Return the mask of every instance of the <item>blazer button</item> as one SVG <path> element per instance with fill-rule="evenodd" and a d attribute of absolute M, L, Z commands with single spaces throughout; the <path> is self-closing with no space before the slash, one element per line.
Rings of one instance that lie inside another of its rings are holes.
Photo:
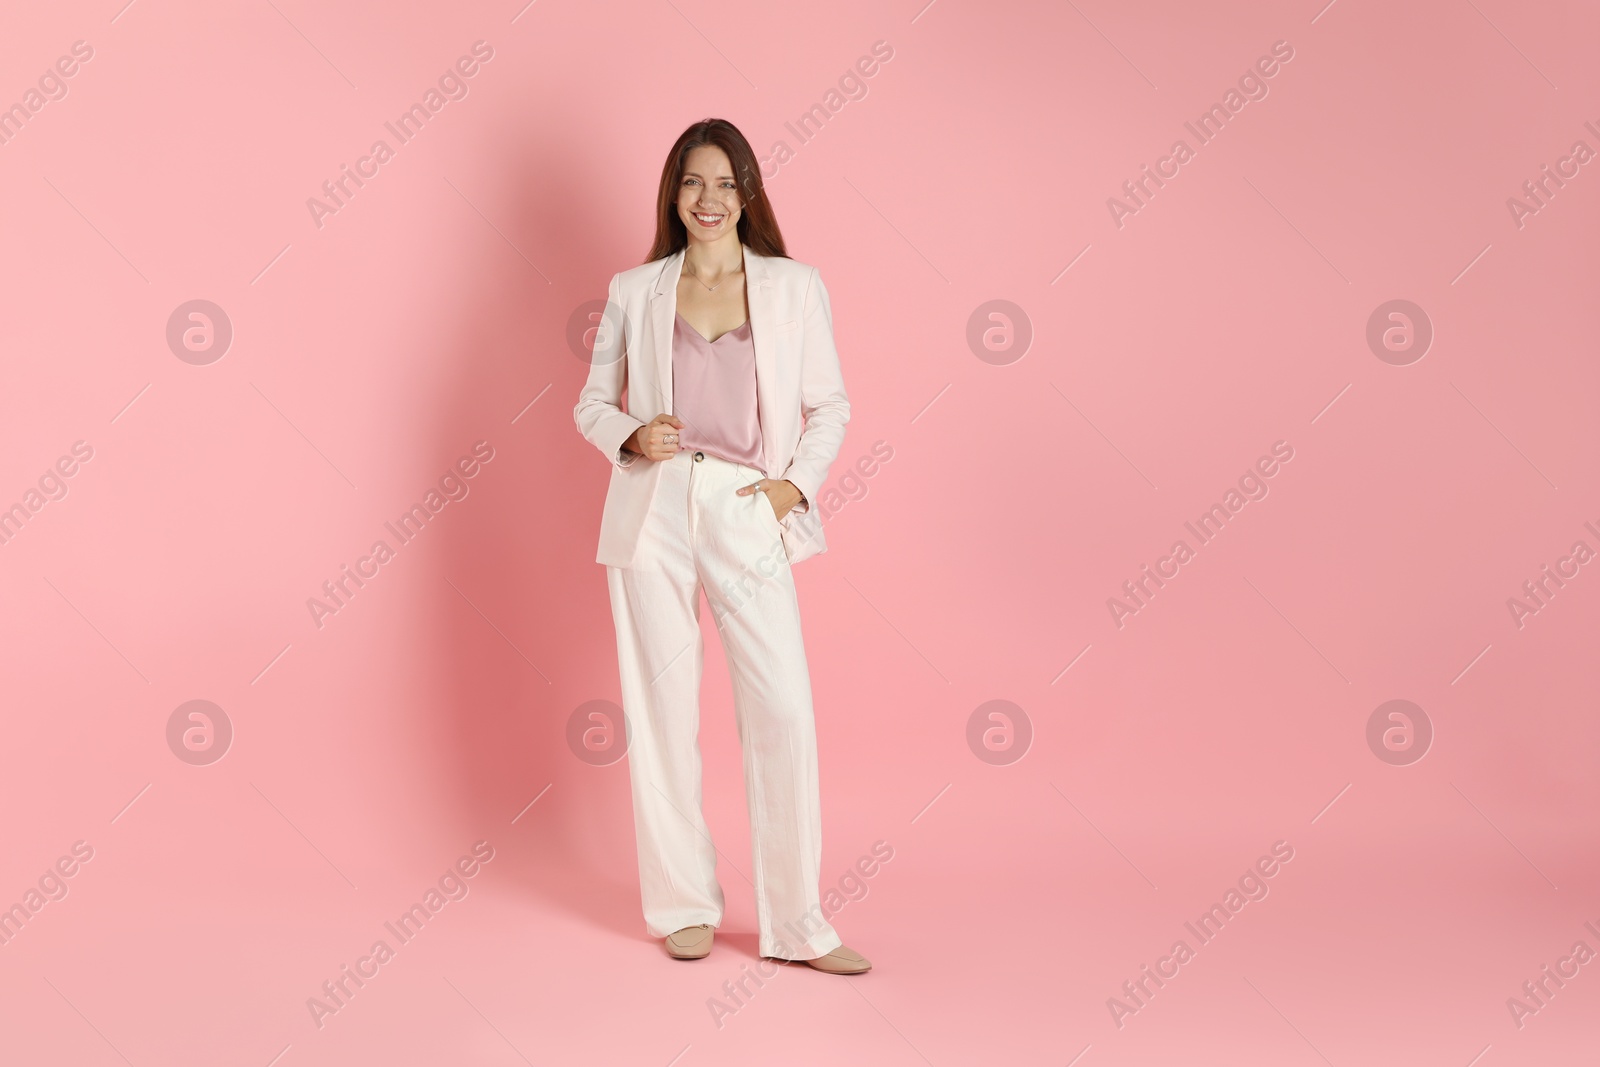
<path fill-rule="evenodd" d="M 696 451 L 693 456 L 694 461 L 698 462 L 704 460 L 704 453 L 701 451 Z"/>

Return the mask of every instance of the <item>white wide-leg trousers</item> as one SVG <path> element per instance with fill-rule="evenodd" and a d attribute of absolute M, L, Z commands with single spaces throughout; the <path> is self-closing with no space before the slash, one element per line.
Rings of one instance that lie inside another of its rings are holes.
<path fill-rule="evenodd" d="M 734 490 L 762 478 L 761 471 L 702 452 L 683 450 L 666 462 L 630 568 L 606 567 L 616 631 L 623 707 L 630 735 L 628 753 L 644 916 L 649 934 L 659 938 L 696 923 L 722 924 L 725 897 L 715 875 L 717 854 L 702 813 L 701 758 L 697 739 L 703 654 L 699 603 L 702 588 L 713 611 L 729 664 L 751 829 L 759 954 L 792 959 L 820 958 L 842 943 L 822 912 L 819 896 L 821 853 L 819 784 L 813 706 L 796 592 L 775 512 L 762 492 L 739 497 Z"/>

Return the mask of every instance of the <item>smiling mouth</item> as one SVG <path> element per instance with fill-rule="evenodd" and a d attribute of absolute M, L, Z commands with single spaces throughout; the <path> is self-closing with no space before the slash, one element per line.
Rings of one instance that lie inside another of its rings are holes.
<path fill-rule="evenodd" d="M 696 212 L 694 214 L 697 220 L 707 226 L 719 224 L 726 216 L 722 214 L 708 215 Z"/>

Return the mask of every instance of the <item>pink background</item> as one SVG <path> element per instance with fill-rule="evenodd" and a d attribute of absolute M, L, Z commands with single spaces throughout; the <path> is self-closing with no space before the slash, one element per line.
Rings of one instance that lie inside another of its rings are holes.
<path fill-rule="evenodd" d="M 1595 352 L 1600 163 L 1591 162 L 1519 228 L 1506 202 L 1600 125 L 1599 12 L 1583 2 L 1114 4 L 590 3 L 110 2 L 10 10 L 0 41 L 0 104 L 19 100 L 80 39 L 94 54 L 0 151 L 3 278 L 0 506 L 19 502 L 78 440 L 94 453 L 0 550 L 6 712 L 0 905 L 20 901 L 79 840 L 94 854 L 0 951 L 0 1061 L 19 1064 L 1336 1064 L 1542 1065 L 1578 1062 L 1600 1026 L 1600 962 L 1590 962 L 1519 1028 L 1506 1001 L 1600 927 L 1596 698 L 1600 568 L 1592 561 L 1519 628 L 1506 603 L 1600 524 Z M 706 115 L 731 119 L 765 158 L 788 248 L 827 280 L 853 419 L 829 484 L 826 553 L 797 568 L 821 741 L 826 886 L 883 840 L 894 854 L 831 921 L 876 967 L 851 980 L 787 967 L 717 1025 L 707 1004 L 756 962 L 748 835 L 726 670 L 706 611 L 705 790 L 730 911 L 709 959 L 670 961 L 642 927 L 625 759 L 594 767 L 568 747 L 569 723 L 586 702 L 619 700 L 612 622 L 595 548 L 607 468 L 571 420 L 585 365 L 566 342 L 570 321 L 649 246 L 657 174 L 677 132 Z M 319 629 L 306 604 L 481 440 L 494 451 L 456 500 Z M 1294 450 L 1254 500 L 1119 629 L 1106 605 L 1279 440 Z M 1279 40 L 1294 50 L 1254 100 L 1120 228 L 1106 205 Z M 305 1004 L 480 840 L 494 857 L 320 1029 Z M 480 39 L 494 51 L 453 99 L 320 229 L 305 206 Z M 1367 346 L 1368 318 L 1396 298 L 1421 306 L 1435 334 L 1422 358 L 1394 366 Z M 1368 718 L 1395 698 L 1419 705 L 1434 731 L 1423 759 L 1393 766 L 1367 745 Z M 187 700 L 213 701 L 234 730 L 223 759 L 192 766 L 168 746 L 168 720 Z M 168 318 L 196 298 L 219 304 L 234 332 L 222 358 L 196 366 L 167 345 Z M 1281 840 L 1294 854 L 1209 945 L 1184 929 Z M 1032 729 L 996 766 L 968 745 L 968 720 L 989 700 L 1013 701 Z M 880 40 L 894 52 L 807 144 L 787 129 Z M 1116 1024 L 1106 1002 L 1182 937 L 1199 950 L 1140 1010 Z M 1016 304 L 1032 342 L 981 360 L 966 338 L 992 299 Z M 848 478 L 881 441 L 893 457 Z"/>

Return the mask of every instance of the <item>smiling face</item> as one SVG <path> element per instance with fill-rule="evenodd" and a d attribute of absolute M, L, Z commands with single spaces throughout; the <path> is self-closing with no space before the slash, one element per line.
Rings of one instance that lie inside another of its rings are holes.
<path fill-rule="evenodd" d="M 685 162 L 684 171 L 678 190 L 677 210 L 691 240 L 711 242 L 730 235 L 736 240 L 736 226 L 742 210 L 742 201 L 738 194 L 731 164 L 726 153 L 720 147 L 703 145 L 690 150 Z"/>

